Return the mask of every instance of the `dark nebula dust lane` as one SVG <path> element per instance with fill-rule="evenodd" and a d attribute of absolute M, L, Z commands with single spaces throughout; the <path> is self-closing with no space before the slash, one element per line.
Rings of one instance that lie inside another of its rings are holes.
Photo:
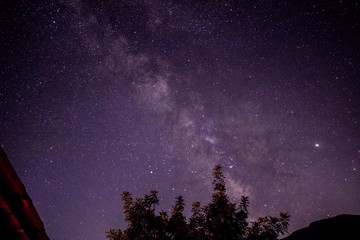
<path fill-rule="evenodd" d="M 159 190 L 160 210 L 169 210 L 179 194 L 185 197 L 187 217 L 193 201 L 209 202 L 211 198 L 211 170 L 217 162 L 223 166 L 229 196 L 236 202 L 243 195 L 250 196 L 250 216 L 276 215 L 281 211 L 291 214 L 290 231 L 305 227 L 312 221 L 341 214 L 360 214 L 360 38 L 359 3 L 352 1 L 303 1 L 299 2 L 277 1 L 129 1 L 73 1 L 1 1 L 0 34 L 1 47 L 0 92 L 0 142 L 29 193 L 51 239 L 105 239 L 106 229 L 125 227 L 120 193 L 126 189 L 139 198 L 152 189 Z"/>

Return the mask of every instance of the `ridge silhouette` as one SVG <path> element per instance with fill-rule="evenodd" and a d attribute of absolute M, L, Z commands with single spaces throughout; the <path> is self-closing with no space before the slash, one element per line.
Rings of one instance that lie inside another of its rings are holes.
<path fill-rule="evenodd" d="M 359 230 L 360 222 L 360 215 L 355 215 L 343 214 L 334 217 L 320 220 L 312 223 L 307 227 L 298 230 L 293 233 L 287 237 L 281 240 L 343 240 L 356 240 L 360 239 L 360 234 Z"/>

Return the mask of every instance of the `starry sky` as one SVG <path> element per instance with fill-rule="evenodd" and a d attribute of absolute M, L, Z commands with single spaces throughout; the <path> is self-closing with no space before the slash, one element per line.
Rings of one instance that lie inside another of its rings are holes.
<path fill-rule="evenodd" d="M 0 34 L 0 142 L 32 199 L 51 239 L 105 239 L 105 231 L 111 228 L 125 228 L 120 197 L 121 191 L 128 190 L 136 197 L 141 197 L 151 189 L 157 189 L 161 200 L 158 210 L 169 210 L 178 195 L 184 196 L 187 205 L 185 215 L 190 216 L 191 202 L 199 200 L 205 205 L 211 198 L 211 170 L 217 162 L 223 166 L 229 197 L 236 202 L 243 195 L 250 196 L 250 218 L 287 212 L 291 215 L 290 232 L 306 226 L 313 221 L 343 213 L 360 214 L 360 4 L 355 1 L 243 1 L 136 0 L 74 1 L 1 1 Z"/>

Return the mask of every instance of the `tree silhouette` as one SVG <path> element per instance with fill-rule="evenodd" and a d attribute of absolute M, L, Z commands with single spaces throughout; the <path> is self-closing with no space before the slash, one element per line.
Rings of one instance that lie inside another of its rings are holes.
<path fill-rule="evenodd" d="M 201 206 L 200 202 L 194 202 L 192 205 L 192 215 L 189 220 L 189 226 L 188 224 L 189 234 L 189 239 L 198 240 L 202 239 L 205 235 L 205 225 L 206 219 L 205 214 L 202 209 Z"/>
<path fill-rule="evenodd" d="M 185 203 L 184 205 L 184 200 L 182 196 L 180 196 L 176 198 L 176 202 L 172 210 L 172 214 L 169 221 L 168 226 L 168 230 L 172 239 L 176 240 L 180 240 L 187 239 L 188 237 L 188 228 L 187 224 L 186 219 L 183 214 Z"/>
<path fill-rule="evenodd" d="M 225 178 L 222 173 L 222 169 L 220 165 L 216 165 L 213 171 L 213 178 L 214 176 L 213 185 L 214 192 L 212 196 L 212 201 L 209 205 L 205 207 L 206 220 L 205 225 L 205 233 L 212 239 L 221 239 L 225 240 L 232 239 L 236 235 L 235 231 L 236 227 L 235 215 L 236 211 L 236 205 L 230 202 L 228 197 L 226 194 Z"/>
<path fill-rule="evenodd" d="M 134 202 L 131 196 L 131 193 L 127 192 L 123 192 L 122 199 L 124 203 L 124 207 L 125 219 L 128 223 L 128 228 L 124 232 L 125 239 L 132 239 L 136 240 L 149 239 L 156 238 L 158 231 L 157 225 L 158 219 L 155 215 L 155 208 L 159 202 L 156 191 L 151 191 L 149 196 L 147 195 L 143 198 L 137 198 Z"/>
<path fill-rule="evenodd" d="M 285 213 L 280 213 L 280 217 L 279 218 L 273 217 L 264 217 L 258 218 L 258 220 L 257 221 L 252 223 L 252 225 L 248 230 L 248 240 L 270 240 L 277 239 L 278 236 L 284 234 L 286 231 L 288 227 L 289 218 L 289 214 Z"/>
<path fill-rule="evenodd" d="M 147 239 L 162 240 L 250 240 L 276 240 L 279 235 L 283 234 L 287 231 L 289 222 L 289 215 L 286 213 L 280 213 L 280 217 L 272 217 L 268 216 L 259 218 L 254 222 L 248 223 L 248 210 L 249 202 L 248 197 L 242 197 L 239 204 L 232 203 L 226 193 L 225 178 L 220 165 L 216 165 L 213 170 L 213 189 L 212 200 L 209 204 L 202 207 L 199 201 L 192 204 L 192 215 L 187 222 L 183 212 L 185 207 L 184 200 L 182 196 L 177 197 L 170 216 L 165 212 L 160 212 L 158 216 L 155 213 L 156 206 L 159 202 L 156 191 L 150 191 L 150 195 L 145 195 L 144 198 L 137 198 L 134 202 L 130 192 L 123 192 L 122 199 L 124 206 L 125 220 L 128 224 L 127 228 L 123 231 L 119 229 L 111 229 L 106 233 L 106 237 L 111 240 L 143 240 Z"/>

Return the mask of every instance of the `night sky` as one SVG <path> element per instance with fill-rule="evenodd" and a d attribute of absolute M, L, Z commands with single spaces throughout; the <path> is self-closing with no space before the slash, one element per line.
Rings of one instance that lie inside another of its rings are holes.
<path fill-rule="evenodd" d="M 360 4 L 355 1 L 218 1 L 162 0 L 76 1 L 1 1 L 0 34 L 0 142 L 26 188 L 45 225 L 47 233 L 52 240 L 105 239 L 105 231 L 111 228 L 126 228 L 120 195 L 126 189 L 139 198 L 152 189 L 158 190 L 161 201 L 158 210 L 169 210 L 178 195 L 183 195 L 187 203 L 185 214 L 189 218 L 192 202 L 198 200 L 205 204 L 211 200 L 212 169 L 216 163 L 221 163 L 226 177 L 228 194 L 234 202 L 242 195 L 250 196 L 250 218 L 287 212 L 291 215 L 290 232 L 306 226 L 313 221 L 345 213 L 360 215 Z"/>

